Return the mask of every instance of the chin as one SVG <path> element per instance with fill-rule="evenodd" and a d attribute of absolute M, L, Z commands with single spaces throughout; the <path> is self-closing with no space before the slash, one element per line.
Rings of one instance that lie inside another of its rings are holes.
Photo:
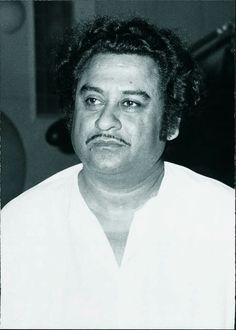
<path fill-rule="evenodd" d="M 115 162 L 99 162 L 101 163 L 90 164 L 91 167 L 92 165 L 94 169 L 101 173 L 108 174 L 115 174 L 120 172 L 120 167 L 119 165 L 114 163 Z"/>
<path fill-rule="evenodd" d="M 93 157 L 91 158 L 86 162 L 88 167 L 98 172 L 106 174 L 115 174 L 120 172 L 124 166 L 124 163 L 120 158 L 116 157 L 112 156 L 108 157 Z"/>

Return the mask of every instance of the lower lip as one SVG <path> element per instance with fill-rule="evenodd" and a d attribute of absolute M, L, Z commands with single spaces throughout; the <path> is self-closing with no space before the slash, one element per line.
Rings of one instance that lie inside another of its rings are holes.
<path fill-rule="evenodd" d="M 102 141 L 98 142 L 94 142 L 93 145 L 95 147 L 107 149 L 116 148 L 120 148 L 126 146 L 123 144 L 121 144 L 113 142 L 105 142 Z"/>

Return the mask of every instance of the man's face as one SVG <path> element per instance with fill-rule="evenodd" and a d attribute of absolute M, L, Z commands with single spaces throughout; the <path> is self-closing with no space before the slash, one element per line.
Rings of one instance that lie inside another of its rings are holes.
<path fill-rule="evenodd" d="M 155 163 L 159 161 L 164 149 L 165 143 L 159 139 L 160 130 L 163 107 L 159 86 L 159 76 L 157 66 L 153 59 L 145 56 L 133 55 L 97 54 L 87 64 L 78 82 L 76 94 L 75 109 L 72 133 L 72 140 L 75 151 L 86 168 L 103 173 L 114 173 L 129 172 L 138 174 L 153 167 Z"/>

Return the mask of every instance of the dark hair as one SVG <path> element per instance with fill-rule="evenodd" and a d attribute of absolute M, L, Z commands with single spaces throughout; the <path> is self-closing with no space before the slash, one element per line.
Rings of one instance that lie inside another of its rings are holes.
<path fill-rule="evenodd" d="M 200 99 L 200 87 L 201 75 L 199 69 L 190 54 L 186 47 L 183 46 L 179 38 L 171 31 L 167 29 L 159 29 L 140 18 L 134 18 L 127 20 L 122 20 L 106 17 L 99 17 L 91 22 L 81 25 L 81 24 L 69 30 L 65 35 L 64 40 L 57 52 L 57 62 L 56 66 L 57 74 L 57 81 L 60 97 L 60 105 L 66 114 L 68 121 L 68 126 L 71 127 L 73 115 L 76 89 L 77 83 L 85 65 L 90 58 L 96 54 L 101 53 L 126 54 L 135 54 L 143 56 L 149 56 L 157 63 L 159 71 L 162 91 L 164 99 L 164 108 L 160 138 L 164 140 L 173 133 L 178 126 L 179 118 L 182 118 L 194 108 L 198 103 Z"/>

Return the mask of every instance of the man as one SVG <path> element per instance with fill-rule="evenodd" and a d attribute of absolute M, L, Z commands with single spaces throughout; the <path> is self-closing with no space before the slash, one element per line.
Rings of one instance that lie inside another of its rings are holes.
<path fill-rule="evenodd" d="M 77 165 L 58 173 L 10 202 L 3 210 L 2 242 L 2 325 L 9 328 L 87 328 L 222 329 L 233 328 L 234 318 L 233 197 L 232 189 L 216 181 L 197 174 L 183 167 L 164 162 L 163 155 L 166 143 L 178 136 L 180 120 L 199 102 L 200 88 L 200 75 L 191 57 L 172 32 L 158 29 L 138 18 L 125 21 L 99 18 L 81 30 L 75 29 L 68 36 L 58 55 L 58 71 L 60 87 L 61 103 L 68 115 L 73 146 L 83 165 Z"/>

